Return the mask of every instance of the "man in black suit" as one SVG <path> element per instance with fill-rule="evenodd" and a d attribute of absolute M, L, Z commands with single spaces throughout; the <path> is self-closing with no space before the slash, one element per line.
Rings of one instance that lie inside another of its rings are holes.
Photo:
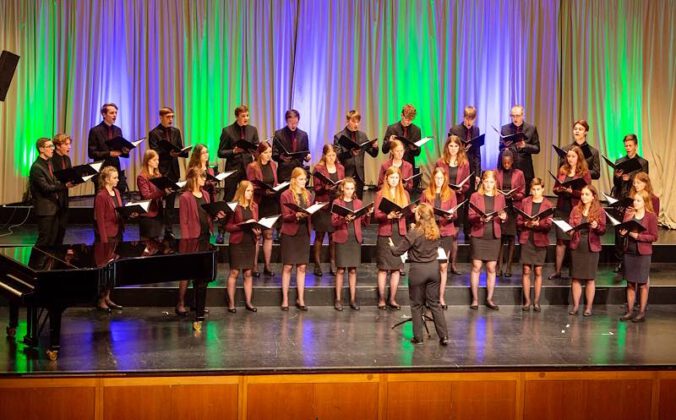
<path fill-rule="evenodd" d="M 453 126 L 449 129 L 448 136 L 453 135 L 458 136 L 466 145 L 466 152 L 470 168 L 470 172 L 475 175 L 470 179 L 469 189 L 466 194 L 467 200 L 475 190 L 480 181 L 482 172 L 481 165 L 481 154 L 480 147 L 475 146 L 468 143 L 471 140 L 479 136 L 480 132 L 478 127 L 475 126 L 477 111 L 475 106 L 465 106 L 463 113 L 463 121 Z M 467 221 L 468 210 L 468 206 L 463 206 L 461 210 L 461 218 L 463 225 L 463 230 L 465 237 L 465 241 L 469 243 L 470 225 Z"/>
<path fill-rule="evenodd" d="M 55 172 L 73 167 L 69 155 L 71 148 L 71 138 L 66 134 L 60 133 L 53 137 L 53 143 L 55 147 L 54 153 L 51 159 L 52 167 Z M 56 240 L 56 244 L 63 244 L 68 219 L 69 197 L 69 193 L 67 189 L 59 193 L 59 210 L 57 215 L 58 225 L 58 232 Z"/>
<path fill-rule="evenodd" d="M 522 133 L 525 138 L 521 138 L 519 141 L 508 146 L 501 142 L 500 147 L 501 153 L 504 149 L 508 149 L 513 152 L 514 158 L 513 167 L 522 171 L 524 175 L 526 183 L 526 189 L 530 190 L 530 183 L 534 177 L 534 171 L 532 155 L 540 153 L 540 146 L 539 137 L 536 126 L 528 123 L 524 121 L 524 109 L 522 105 L 517 105 L 511 108 L 510 115 L 512 122 L 501 127 L 501 135 L 506 136 Z M 500 164 L 501 159 L 497 160 Z"/>
<path fill-rule="evenodd" d="M 158 153 L 159 157 L 159 170 L 162 176 L 165 176 L 176 183 L 180 178 L 180 171 L 178 159 L 180 152 L 173 150 L 169 150 L 161 145 L 162 141 L 166 141 L 180 149 L 184 147 L 180 130 L 172 126 L 175 114 L 172 108 L 166 107 L 162 107 L 159 111 L 160 123 L 148 133 L 148 137 L 150 148 Z M 173 235 L 172 225 L 175 214 L 175 201 L 177 193 L 167 194 L 164 216 L 165 230 L 165 234 L 169 236 Z"/>
<path fill-rule="evenodd" d="M 346 116 L 347 123 L 345 128 L 334 135 L 334 146 L 339 160 L 345 169 L 345 177 L 354 177 L 356 184 L 356 192 L 359 199 L 363 198 L 363 191 L 365 183 L 364 166 L 364 161 L 366 153 L 375 158 L 378 153 L 378 143 L 377 139 L 370 141 L 366 133 L 359 131 L 359 127 L 361 120 L 361 116 L 359 112 L 355 110 L 350 110 Z M 348 148 L 340 144 L 340 137 L 345 137 L 357 144 L 365 147 L 355 148 Z M 370 146 L 365 145 L 370 142 Z"/>
<path fill-rule="evenodd" d="M 416 109 L 410 104 L 406 104 L 403 108 L 401 114 L 401 120 L 388 126 L 383 139 L 382 152 L 386 155 L 390 150 L 390 142 L 395 139 L 395 136 L 406 138 L 412 142 L 417 142 L 422 138 L 420 128 L 412 123 L 417 113 Z M 415 157 L 419 156 L 421 152 L 421 148 L 412 144 L 404 143 L 405 150 L 403 160 L 409 162 L 413 167 L 413 175 L 417 174 L 419 171 L 415 164 Z M 419 183 L 420 178 L 416 178 L 415 183 L 415 188 L 417 188 Z"/>
<path fill-rule="evenodd" d="M 73 187 L 71 183 L 63 184 L 54 177 L 54 168 L 51 161 L 54 151 L 54 144 L 50 138 L 39 138 L 36 144 L 39 153 L 38 157 L 31 167 L 29 178 L 29 185 L 38 227 L 38 237 L 35 246 L 52 246 L 57 244 L 59 229 L 58 221 L 60 209 L 61 195 L 66 193 L 68 188 Z"/>
<path fill-rule="evenodd" d="M 129 158 L 129 149 L 124 148 L 120 151 L 116 150 L 111 150 L 107 142 L 117 137 L 122 137 L 122 130 L 114 124 L 117 118 L 118 108 L 114 103 L 106 103 L 101 108 L 100 112 L 103 118 L 102 122 L 96 126 L 90 129 L 88 139 L 88 157 L 96 161 L 105 160 L 101 168 L 102 169 L 107 166 L 112 166 L 117 169 L 119 176 L 118 190 L 122 193 L 127 192 L 127 186 L 125 174 L 121 169 L 119 157 Z M 95 185 L 95 189 L 98 190 L 98 175 L 92 179 Z"/>
<path fill-rule="evenodd" d="M 638 155 L 638 140 L 636 134 L 628 134 L 623 139 L 625 151 L 627 155 L 616 160 L 615 165 L 631 159 L 635 158 L 639 161 L 641 168 L 633 172 L 625 173 L 621 170 L 614 170 L 613 175 L 613 186 L 611 194 L 616 199 L 621 200 L 629 196 L 629 193 L 633 184 L 633 178 L 639 172 L 649 173 L 649 162 L 645 159 Z M 622 261 L 624 250 L 624 246 L 625 238 L 619 235 L 619 230 L 615 231 L 615 257 L 621 262 L 615 267 L 614 272 L 620 272 L 622 269 Z"/>
<path fill-rule="evenodd" d="M 289 181 L 292 172 L 294 168 L 299 167 L 307 169 L 303 163 L 311 161 L 311 154 L 308 153 L 304 156 L 293 157 L 285 154 L 285 150 L 291 153 L 305 151 L 309 151 L 309 145 L 307 133 L 298 128 L 300 116 L 299 112 L 294 109 L 286 110 L 285 119 L 287 123 L 286 127 L 275 131 L 272 146 L 273 151 L 272 158 L 278 163 L 277 174 L 278 182 L 282 182 Z"/>
<path fill-rule="evenodd" d="M 577 146 L 582 149 L 592 180 L 600 179 L 600 162 L 599 151 L 587 142 L 587 137 L 589 130 L 589 123 L 585 120 L 579 120 L 574 122 L 573 127 L 573 135 L 574 141 L 573 143 L 562 148 L 567 153 L 573 146 Z M 559 158 L 559 168 L 565 161 L 565 156 Z"/>
<path fill-rule="evenodd" d="M 238 170 L 238 172 L 224 180 L 224 201 L 230 201 L 233 199 L 237 186 L 241 180 L 246 179 L 246 166 L 253 161 L 253 152 L 237 147 L 236 143 L 241 140 L 248 142 L 252 145 L 252 150 L 255 150 L 259 144 L 259 138 L 257 129 L 249 124 L 249 111 L 247 105 L 240 105 L 235 110 L 236 121 L 232 124 L 223 128 L 220 138 L 218 153 L 218 158 L 226 158 L 225 171 Z"/>

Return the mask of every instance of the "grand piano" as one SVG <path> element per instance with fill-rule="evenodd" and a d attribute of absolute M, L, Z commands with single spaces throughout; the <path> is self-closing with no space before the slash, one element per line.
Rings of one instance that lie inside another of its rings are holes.
<path fill-rule="evenodd" d="M 48 247 L 12 247 L 0 248 L 0 295 L 8 299 L 10 308 L 9 325 L 6 330 L 8 337 L 15 337 L 18 324 L 20 306 L 26 306 L 27 330 L 24 342 L 35 349 L 38 345 L 39 337 L 45 323 L 49 321 L 49 347 L 46 352 L 50 360 L 57 360 L 60 344 L 61 318 L 65 309 L 72 306 L 94 304 L 100 292 L 105 288 L 183 280 L 193 280 L 195 315 L 192 328 L 200 332 L 204 318 L 207 284 L 215 279 L 217 272 L 216 248 L 208 241 L 190 240 L 119 242 L 67 245 Z"/>

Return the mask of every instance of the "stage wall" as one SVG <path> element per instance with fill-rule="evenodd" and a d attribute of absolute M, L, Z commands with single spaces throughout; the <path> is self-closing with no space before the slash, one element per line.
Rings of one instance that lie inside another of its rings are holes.
<path fill-rule="evenodd" d="M 676 210 L 674 206 L 676 146 L 671 140 L 676 132 L 676 43 L 676 0 L 592 1 L 474 1 L 195 1 L 189 0 L 111 1 L 44 1 L 0 0 L 0 47 L 22 55 L 6 102 L 0 104 L 0 202 L 19 201 L 26 187 L 29 167 L 36 155 L 35 139 L 63 131 L 74 138 L 73 163 L 85 162 L 87 131 L 100 121 L 99 105 L 111 101 L 119 104 L 118 124 L 127 138 L 140 138 L 158 123 L 158 107 L 172 106 L 187 144 L 208 143 L 214 160 L 221 128 L 234 122 L 233 109 L 241 103 L 248 104 L 262 140 L 284 124 L 283 112 L 292 106 L 301 112 L 301 128 L 309 132 L 314 163 L 318 160 L 322 145 L 344 126 L 345 111 L 356 107 L 363 115 L 362 128 L 371 137 L 382 137 L 387 124 L 397 121 L 403 104 L 413 103 L 419 111 L 415 123 L 437 141 L 425 147 L 419 160 L 423 167 L 435 161 L 449 127 L 460 120 L 464 104 L 478 107 L 478 125 L 488 136 L 483 152 L 483 167 L 495 166 L 498 138 L 491 127 L 507 123 L 511 104 L 524 104 L 527 121 L 537 124 L 543 149 L 535 160 L 538 175 L 555 168 L 550 144 L 569 144 L 574 119 L 586 118 L 592 126 L 588 141 L 614 160 L 623 154 L 622 136 L 633 131 L 639 135 L 641 154 L 650 161 L 651 177 L 662 200 L 662 220 L 676 227 Z M 374 182 L 383 156 L 367 161 L 367 181 Z M 128 179 L 134 181 L 141 156 L 137 151 L 127 163 Z M 610 191 L 610 173 L 604 164 L 600 189 Z M 74 194 L 92 193 L 92 184 L 75 189 Z"/>

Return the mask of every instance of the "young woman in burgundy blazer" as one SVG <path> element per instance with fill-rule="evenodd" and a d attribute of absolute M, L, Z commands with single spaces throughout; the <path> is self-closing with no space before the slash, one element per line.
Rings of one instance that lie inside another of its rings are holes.
<path fill-rule="evenodd" d="M 651 197 L 648 191 L 644 190 L 639 192 L 635 192 L 633 196 L 633 208 L 626 212 L 624 216 L 624 222 L 635 220 L 646 229 L 641 232 L 630 232 L 624 228 L 619 230 L 620 235 L 627 238 L 624 256 L 624 275 L 627 282 L 627 312 L 619 319 L 623 321 L 644 322 L 649 290 L 649 274 L 652 252 L 652 243 L 658 239 L 658 225 L 657 216 L 652 207 Z M 640 286 L 640 307 L 639 312 L 635 317 L 633 311 L 636 295 L 636 291 Z"/>
<path fill-rule="evenodd" d="M 394 167 L 399 169 L 402 178 L 401 181 L 406 191 L 410 193 L 414 186 L 414 180 L 403 181 L 413 176 L 413 166 L 408 162 L 403 159 L 405 149 L 401 141 L 395 139 L 395 140 L 390 141 L 390 158 L 381 165 L 377 184 L 378 188 L 382 187 L 385 180 L 385 174 L 390 167 Z"/>
<path fill-rule="evenodd" d="M 516 223 L 520 231 L 519 241 L 521 245 L 522 285 L 524 299 L 522 307 L 524 311 L 530 310 L 531 301 L 530 297 L 531 273 L 531 267 L 534 267 L 534 290 L 533 309 L 537 312 L 541 312 L 540 301 L 542 282 L 542 270 L 546 257 L 547 247 L 549 243 L 548 234 L 551 229 L 553 217 L 549 216 L 542 219 L 527 220 L 519 212 Z M 526 198 L 522 202 L 522 211 L 531 216 L 553 208 L 544 195 L 544 184 L 541 179 L 536 177 L 531 182 L 531 196 Z"/>
<path fill-rule="evenodd" d="M 578 146 L 574 146 L 567 152 L 566 161 L 559 169 L 557 176 L 558 181 L 561 182 L 578 178 L 582 178 L 588 186 L 591 182 L 591 175 L 582 151 Z M 573 189 L 569 187 L 564 187 L 558 184 L 554 186 L 553 191 L 558 197 L 556 205 L 556 217 L 565 219 L 579 202 L 581 193 L 581 189 Z M 555 265 L 555 272 L 549 276 L 549 280 L 562 279 L 561 271 L 566 249 L 566 245 L 570 238 L 558 228 L 557 231 L 557 239 Z"/>
<path fill-rule="evenodd" d="M 573 303 L 573 307 L 569 314 L 573 316 L 577 314 L 582 292 L 582 281 L 585 281 L 585 291 L 586 303 L 583 316 L 591 316 L 595 290 L 595 280 L 600 252 L 602 248 L 601 239 L 606 230 L 606 215 L 600 204 L 597 190 L 590 184 L 581 189 L 580 201 L 573 209 L 570 214 L 569 223 L 573 228 L 584 223 L 589 223 L 589 227 L 574 230 L 570 241 L 571 255 L 571 276 L 572 282 L 571 286 Z"/>
<path fill-rule="evenodd" d="M 333 238 L 336 248 L 336 262 L 337 266 L 335 287 L 336 293 L 334 308 L 339 311 L 343 311 L 342 298 L 342 293 L 344 274 L 347 267 L 350 299 L 349 304 L 354 311 L 360 309 L 356 299 L 357 268 L 361 261 L 361 245 L 363 241 L 362 226 L 368 226 L 373 208 L 367 214 L 357 217 L 349 216 L 345 217 L 332 212 L 332 223 L 335 229 Z M 337 205 L 355 210 L 360 209 L 364 203 L 356 197 L 356 181 L 350 177 L 346 177 L 339 187 L 339 196 L 333 201 L 333 205 Z"/>
<path fill-rule="evenodd" d="M 217 194 L 216 189 L 218 182 L 213 179 L 209 179 L 209 176 L 214 176 L 215 174 L 214 168 L 209 166 L 209 152 L 207 146 L 203 144 L 197 144 L 192 150 L 188 163 L 187 172 L 194 167 L 203 171 L 207 177 L 204 184 L 203 189 L 209 196 L 210 202 L 215 202 Z M 224 244 L 224 233 L 225 231 L 223 222 L 217 224 L 217 233 L 216 244 Z"/>
<path fill-rule="evenodd" d="M 252 271 L 255 264 L 255 251 L 258 237 L 261 233 L 260 229 L 249 229 L 240 227 L 239 224 L 248 220 L 258 220 L 258 207 L 253 199 L 254 189 L 252 183 L 242 179 L 233 200 L 238 203 L 235 210 L 227 219 L 225 230 L 230 232 L 229 243 L 229 253 L 230 271 L 227 284 L 228 299 L 228 312 L 236 313 L 235 303 L 236 281 L 241 269 L 243 273 L 243 285 L 245 296 L 245 308 L 252 312 L 257 312 L 257 308 L 253 306 L 251 301 L 253 288 Z"/>
<path fill-rule="evenodd" d="M 375 209 L 375 218 L 378 223 L 376 251 L 376 260 L 378 271 L 378 286 L 379 294 L 378 309 L 386 310 L 385 286 L 389 272 L 390 278 L 390 291 L 387 306 L 399 310 L 400 306 L 396 301 L 396 294 L 400 278 L 400 269 L 404 267 L 400 258 L 391 253 L 390 239 L 396 247 L 407 233 L 406 219 L 398 212 L 393 211 L 386 214 L 379 209 L 381 201 L 385 198 L 402 207 L 409 205 L 410 199 L 401 182 L 401 175 L 399 169 L 393 166 L 385 172 L 384 182 L 376 197 L 374 205 Z"/>
<path fill-rule="evenodd" d="M 513 167 L 514 161 L 513 152 L 507 149 L 501 153 L 501 168 L 497 169 L 496 174 L 498 193 L 505 192 L 516 189 L 512 194 L 504 195 L 507 206 L 507 219 L 501 227 L 501 243 L 507 242 L 507 257 L 505 262 L 503 263 L 504 251 L 504 246 L 500 245 L 500 252 L 498 257 L 497 272 L 497 276 L 503 277 L 503 264 L 505 264 L 504 277 L 511 277 L 511 269 L 515 248 L 515 242 L 517 233 L 516 226 L 516 212 L 513 207 L 520 208 L 522 201 L 526 194 L 525 187 L 525 178 L 522 171 Z"/>
<path fill-rule="evenodd" d="M 300 311 L 308 311 L 304 301 L 304 291 L 306 267 L 309 261 L 309 241 L 311 229 L 311 220 L 306 213 L 294 211 L 285 204 L 292 203 L 302 208 L 306 208 L 312 205 L 314 200 L 311 193 L 305 187 L 307 176 L 305 170 L 299 166 L 292 170 L 289 189 L 283 192 L 280 198 L 282 214 L 281 243 L 282 262 L 283 266 L 282 273 L 282 290 L 283 298 L 281 307 L 282 311 L 288 311 L 288 292 L 290 284 L 291 272 L 295 265 L 296 273 L 297 295 L 296 306 Z"/>
<path fill-rule="evenodd" d="M 472 299 L 470 309 L 478 310 L 478 292 L 479 278 L 483 262 L 486 261 L 486 276 L 487 294 L 485 305 L 490 309 L 498 311 L 499 307 L 492 301 L 495 287 L 497 258 L 499 253 L 501 232 L 501 225 L 507 218 L 505 210 L 505 200 L 503 195 L 497 192 L 495 170 L 483 171 L 482 180 L 477 192 L 471 195 L 470 202 L 482 212 L 489 213 L 497 211 L 497 215 L 486 218 L 471 207 L 468 213 L 468 220 L 471 225 L 471 236 L 472 270 L 470 276 Z"/>
<path fill-rule="evenodd" d="M 272 147 L 265 141 L 259 144 L 255 161 L 247 165 L 246 172 L 246 176 L 247 180 L 252 181 L 257 180 L 265 183 L 273 187 L 278 186 L 277 167 L 277 163 L 272 160 Z M 277 193 L 266 189 L 260 186 L 254 185 L 254 200 L 258 207 L 259 213 L 259 217 L 267 217 L 279 214 L 280 212 Z M 273 240 L 273 229 L 266 229 L 262 231 L 262 244 L 264 259 L 264 275 L 270 277 L 274 275 L 271 269 L 271 259 Z M 259 277 L 258 264 L 259 247 L 256 245 L 255 254 L 255 265 L 253 271 L 253 277 Z"/>
<path fill-rule="evenodd" d="M 196 167 L 189 169 L 186 175 L 186 184 L 184 188 L 184 192 L 179 196 L 179 212 L 181 235 L 181 239 L 198 239 L 207 242 L 210 238 L 213 227 L 212 220 L 208 213 L 202 208 L 202 204 L 207 204 L 211 202 L 209 194 L 204 189 L 206 181 L 206 173 L 202 168 Z M 176 314 L 180 316 L 188 315 L 185 306 L 185 295 L 187 288 L 188 280 L 179 281 L 179 291 L 178 302 L 175 309 Z M 221 220 L 225 215 L 220 211 L 216 218 Z"/>
<path fill-rule="evenodd" d="M 162 191 L 156 186 L 150 180 L 161 176 L 159 170 L 159 156 L 156 151 L 149 149 L 144 154 L 141 172 L 137 177 L 137 188 L 143 200 L 152 200 L 147 212 L 140 215 L 139 226 L 141 240 L 150 239 L 155 239 L 162 236 L 163 221 L 162 214 L 162 201 L 164 197 L 172 192 L 171 190 Z"/>
<path fill-rule="evenodd" d="M 657 218 L 659 218 L 660 210 L 660 199 L 654 193 L 654 192 L 649 175 L 645 172 L 638 172 L 634 177 L 632 187 L 629 196 L 633 197 L 636 192 L 639 192 L 644 190 L 648 192 L 650 199 L 653 211 Z"/>
<path fill-rule="evenodd" d="M 336 181 L 345 179 L 345 171 L 343 166 L 337 160 L 337 155 L 333 145 L 327 144 L 323 148 L 321 160 L 314 166 L 313 185 L 316 201 L 331 203 L 335 197 L 336 193 L 336 188 L 315 174 L 319 173 L 328 178 Z M 313 248 L 314 266 L 314 274 L 318 276 L 322 275 L 320 264 L 321 249 L 325 234 L 327 234 L 329 239 L 329 246 L 331 274 L 336 273 L 335 268 L 335 249 L 332 232 L 334 228 L 331 222 L 330 204 L 313 215 L 312 222 L 315 229 L 315 240 Z"/>
<path fill-rule="evenodd" d="M 437 160 L 435 167 L 443 168 L 448 177 L 448 183 L 450 187 L 452 183 L 456 185 L 465 180 L 470 174 L 470 166 L 462 142 L 458 136 L 450 135 L 446 141 L 443 149 L 441 158 Z M 465 200 L 470 187 L 470 180 L 467 180 L 460 189 L 454 189 L 456 196 L 456 201 L 459 203 Z M 463 206 L 460 210 L 460 213 L 455 220 L 455 225 L 457 229 L 461 223 L 467 224 L 467 206 Z M 454 274 L 462 274 L 451 264 L 451 272 Z M 469 232 L 469 227 L 464 231 Z"/>
<path fill-rule="evenodd" d="M 119 181 L 118 171 L 113 167 L 109 166 L 102 169 L 99 178 L 99 191 L 95 197 L 94 206 L 94 214 L 96 226 L 95 236 L 96 242 L 107 243 L 114 243 L 122 240 L 124 225 L 124 220 L 114 208 L 121 207 L 123 203 L 119 190 L 116 188 Z M 102 292 L 98 300 L 97 309 L 102 311 L 109 312 L 113 309 L 121 310 L 123 307 L 114 303 L 110 298 L 110 293 L 113 286 L 107 286 Z"/>
<path fill-rule="evenodd" d="M 421 196 L 421 203 L 425 203 L 430 204 L 433 208 L 437 208 L 447 211 L 453 209 L 457 205 L 455 192 L 448 187 L 448 176 L 442 167 L 436 167 L 433 172 L 430 184 Z M 457 217 L 457 212 L 453 212 L 450 216 L 435 216 L 436 221 L 440 231 L 440 244 L 448 256 L 452 268 L 452 272 L 457 272 L 456 263 L 458 246 L 457 245 L 457 230 L 453 222 Z M 447 283 L 448 269 L 448 262 L 439 262 L 440 275 L 440 305 L 443 310 L 447 310 L 447 306 L 445 302 L 445 288 Z"/>

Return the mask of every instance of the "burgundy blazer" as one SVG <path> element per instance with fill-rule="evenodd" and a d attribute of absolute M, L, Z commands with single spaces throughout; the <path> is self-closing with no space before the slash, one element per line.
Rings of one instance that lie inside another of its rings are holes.
<path fill-rule="evenodd" d="M 336 228 L 332 235 L 334 243 L 345 243 L 348 238 L 348 225 L 344 217 L 333 213 L 331 215 L 332 225 Z M 362 226 L 367 226 L 370 222 L 370 215 L 365 215 L 353 220 L 353 224 L 356 238 L 359 244 L 363 243 Z M 363 202 L 355 197 L 352 201 L 354 210 L 362 207 Z M 341 199 L 335 199 L 332 203 L 345 207 L 347 206 L 346 202 Z"/>
<path fill-rule="evenodd" d="M 602 248 L 601 239 L 606 230 L 606 215 L 602 208 L 599 209 L 598 225 L 596 229 L 589 229 L 588 244 L 590 251 L 595 252 L 600 252 Z M 581 211 L 576 205 L 572 210 L 569 219 L 569 224 L 574 227 L 580 224 L 583 216 Z M 580 242 L 580 235 L 579 231 L 573 231 L 569 247 L 576 250 Z"/>
<path fill-rule="evenodd" d="M 413 176 L 413 166 L 408 162 L 402 159 L 402 165 L 399 167 L 401 175 L 401 183 L 406 178 Z M 393 163 L 393 159 L 389 159 L 381 165 L 377 186 L 379 189 L 385 181 L 385 174 L 387 170 L 391 167 Z M 413 188 L 413 180 L 410 180 L 403 185 L 405 189 L 410 192 Z"/>
<path fill-rule="evenodd" d="M 289 188 L 282 193 L 280 198 L 282 221 L 281 233 L 292 236 L 297 234 L 299 226 L 298 220 L 296 218 L 296 212 L 285 205 L 285 203 L 295 203 L 292 190 Z M 311 216 L 306 217 L 308 233 L 311 233 Z M 309 195 L 310 199 L 307 205 L 309 206 L 313 204 L 314 200 L 311 192 Z"/>
<path fill-rule="evenodd" d="M 521 203 L 524 198 L 526 194 L 526 190 L 525 179 L 523 172 L 519 169 L 513 168 L 512 171 L 511 185 L 510 189 L 517 189 L 512 196 L 512 202 L 516 207 L 521 208 Z M 504 171 L 499 168 L 496 172 L 497 188 L 502 189 L 504 175 Z"/>
<path fill-rule="evenodd" d="M 469 207 L 468 219 L 471 225 L 471 236 L 479 238 L 483 237 L 484 233 L 484 222 L 481 221 L 481 216 L 471 207 Z M 485 211 L 484 195 L 474 191 L 470 198 L 470 202 L 477 206 L 480 210 Z M 492 219 L 494 239 L 495 237 L 497 239 L 501 237 L 501 227 L 502 219 L 496 216 Z M 494 210 L 505 209 L 505 201 L 504 196 L 496 192 L 494 199 Z"/>
<path fill-rule="evenodd" d="M 247 180 L 252 181 L 254 180 L 263 181 L 262 169 L 258 166 L 257 162 L 252 162 L 247 165 L 246 170 L 246 176 Z M 258 205 L 265 193 L 265 188 L 260 187 L 254 184 L 254 200 Z M 277 169 L 277 163 L 271 160 L 269 164 L 272 170 L 274 179 L 273 187 L 278 186 Z"/>
<path fill-rule="evenodd" d="M 534 242 L 537 247 L 546 247 L 549 245 L 548 232 L 551 230 L 553 218 L 551 216 L 540 220 L 538 226 L 530 227 L 526 227 L 525 223 L 525 219 L 521 214 L 517 213 L 516 223 L 520 231 L 519 242 L 523 245 L 528 243 L 530 234 L 534 234 Z M 526 197 L 522 203 L 522 210 L 527 214 L 532 214 L 533 202 L 532 197 Z M 540 206 L 539 213 L 552 207 L 552 206 L 547 198 L 543 198 L 543 201 Z"/>
<path fill-rule="evenodd" d="M 638 222 L 647 229 L 639 234 L 637 240 L 638 255 L 652 255 L 653 251 L 652 247 L 652 243 L 658 239 L 658 222 L 656 213 L 646 212 L 644 217 Z M 624 216 L 624 221 L 626 222 L 634 218 L 634 211 L 627 211 Z"/>
<path fill-rule="evenodd" d="M 179 211 L 181 234 L 181 239 L 194 239 L 199 238 L 201 231 L 197 202 L 191 191 L 184 191 L 179 198 Z M 211 202 L 208 192 L 203 189 L 201 190 L 206 204 Z M 212 231 L 212 222 L 209 216 L 209 230 Z"/>
<path fill-rule="evenodd" d="M 453 221 L 457 218 L 457 211 L 451 220 L 445 217 L 436 217 L 440 230 L 441 237 L 456 236 L 457 233 L 455 225 Z M 451 194 L 450 198 L 440 203 L 441 204 L 440 208 L 443 210 L 449 210 L 457 205 L 457 200 L 455 194 Z M 423 192 L 420 197 L 421 203 L 427 203 L 434 207 L 434 199 L 430 200 L 425 192 Z"/>
<path fill-rule="evenodd" d="M 332 200 L 331 194 L 334 192 L 327 189 L 328 183 L 325 182 L 320 178 L 314 175 L 313 176 L 313 188 L 315 192 L 315 200 L 319 202 L 328 202 Z M 344 179 L 345 177 L 345 173 L 344 166 L 338 162 L 335 163 L 336 168 L 336 172 L 339 180 Z M 330 176 L 328 170 L 324 165 L 318 163 L 315 165 L 314 170 L 321 173 L 328 178 Z"/>
<path fill-rule="evenodd" d="M 553 192 L 558 196 L 556 207 L 558 208 L 562 208 L 564 204 L 564 200 L 566 200 L 569 196 L 561 191 L 560 192 L 555 186 Z M 570 195 L 571 203 L 572 207 L 575 207 L 579 202 L 581 194 L 581 189 L 579 190 L 573 190 L 571 197 Z M 587 185 L 591 184 L 591 174 L 588 170 L 587 173 L 583 177 Z M 567 175 L 566 174 L 558 173 L 557 178 L 560 182 L 564 181 Z"/>
<path fill-rule="evenodd" d="M 137 186 L 141 197 L 145 200 L 152 200 L 149 207 L 148 212 L 140 215 L 142 217 L 147 217 L 152 218 L 157 216 L 161 205 L 162 199 L 165 195 L 165 192 L 161 190 L 147 178 L 140 173 L 137 177 Z"/>
<path fill-rule="evenodd" d="M 379 205 L 383 198 L 382 195 L 382 191 L 378 191 L 376 197 L 374 204 L 375 208 L 375 218 L 378 223 L 378 228 L 377 232 L 378 236 L 389 237 L 392 235 L 392 225 L 391 220 L 387 219 L 387 214 L 379 210 Z M 406 235 L 407 231 L 406 221 L 405 218 L 399 218 L 398 223 L 399 233 L 402 237 Z M 408 192 L 406 194 L 407 202 L 410 202 L 410 198 Z"/>
<path fill-rule="evenodd" d="M 211 203 L 216 201 L 216 189 L 218 182 L 207 178 L 205 182 L 204 190 L 208 192 Z M 207 165 L 206 173 L 211 176 L 215 176 L 215 172 L 213 168 Z"/>
<path fill-rule="evenodd" d="M 465 163 L 457 167 L 457 174 L 454 180 L 449 179 L 449 183 L 456 184 L 460 182 L 469 176 L 470 170 L 469 162 L 465 160 Z M 470 186 L 470 179 L 462 186 L 461 190 L 456 191 L 456 199 L 460 199 L 460 198 L 465 196 Z M 441 158 L 436 161 L 435 168 L 439 167 L 444 169 L 447 175 L 450 173 L 450 166 Z"/>
<path fill-rule="evenodd" d="M 228 215 L 227 220 L 225 227 L 226 231 L 230 232 L 229 243 L 232 244 L 238 244 L 242 241 L 243 237 L 243 230 L 236 224 L 246 221 L 243 216 L 243 208 L 238 204 L 235 209 L 234 213 Z M 251 206 L 252 218 L 258 221 L 258 207 L 256 203 L 252 201 Z"/>
<path fill-rule="evenodd" d="M 660 204 L 660 198 L 652 194 L 651 199 L 653 207 L 654 213 L 656 216 L 657 217 L 659 216 Z"/>
<path fill-rule="evenodd" d="M 106 188 L 102 188 L 95 197 L 94 206 L 94 210 L 97 232 L 101 242 L 107 243 L 109 238 L 118 236 L 122 231 L 123 227 L 123 220 L 115 210 L 115 208 L 123 205 L 120 193 L 118 189 L 114 188 L 116 198 L 115 203 Z"/>

